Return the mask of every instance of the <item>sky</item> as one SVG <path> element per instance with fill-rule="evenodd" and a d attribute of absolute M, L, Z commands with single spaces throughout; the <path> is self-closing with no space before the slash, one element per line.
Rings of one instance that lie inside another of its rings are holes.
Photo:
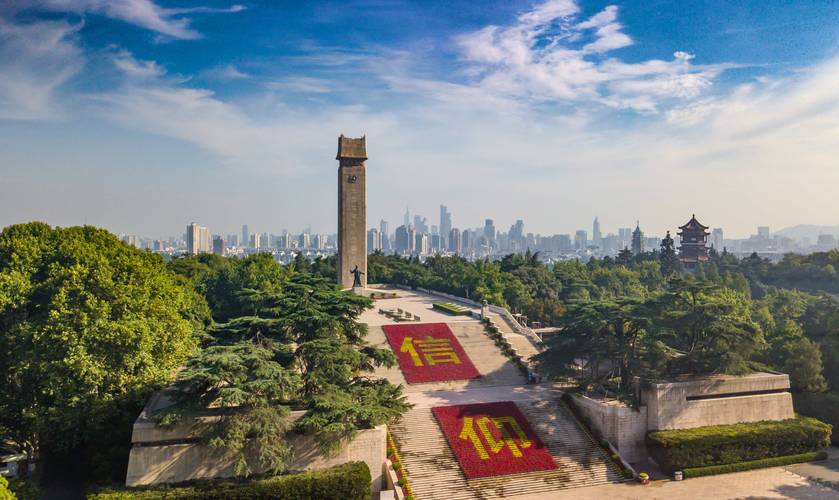
<path fill-rule="evenodd" d="M 207 226 L 213 234 L 235 233 L 246 222 L 254 232 L 336 231 L 337 136 L 368 136 L 368 226 L 385 217 L 394 229 L 407 208 L 437 225 L 440 203 L 449 206 L 455 227 L 477 227 L 490 217 L 501 230 L 524 218 L 526 232 L 554 234 L 589 228 L 598 215 L 605 233 L 640 222 L 646 233 L 660 235 L 696 215 L 704 224 L 725 229 L 726 237 L 746 237 L 760 224 L 776 229 L 801 223 L 839 224 L 839 0 L 656 1 L 384 1 L 11 0 L 0 3 L 0 226 L 37 219 L 61 226 L 92 224 L 120 233 L 157 237 L 180 234 L 191 220 Z"/>

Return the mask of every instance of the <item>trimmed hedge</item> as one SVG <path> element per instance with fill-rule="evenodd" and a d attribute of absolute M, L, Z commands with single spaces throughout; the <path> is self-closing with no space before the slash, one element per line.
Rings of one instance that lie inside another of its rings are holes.
<path fill-rule="evenodd" d="M 813 418 L 799 416 L 792 419 L 777 421 L 771 421 L 702 427 L 690 429 L 658 431 L 647 433 L 647 450 L 662 468 L 669 472 L 694 468 L 723 465 L 814 452 L 829 445 L 831 433 L 831 426 Z"/>
<path fill-rule="evenodd" d="M 88 495 L 89 500 L 181 500 L 272 499 L 295 500 L 323 499 L 328 500 L 368 500 L 372 497 L 371 486 L 371 476 L 368 466 L 363 462 L 350 462 L 329 469 L 250 480 L 216 480 L 198 481 L 181 486 L 171 486 L 128 488 L 104 491 Z"/>
<path fill-rule="evenodd" d="M 443 311 L 452 315 L 459 316 L 472 316 L 471 310 L 451 303 L 436 302 L 432 304 L 432 308 Z"/>
<path fill-rule="evenodd" d="M 794 406 L 797 412 L 803 415 L 816 418 L 832 425 L 835 429 L 839 428 L 839 395 L 839 391 L 835 390 L 831 392 L 821 393 L 793 393 Z M 832 441 L 835 446 L 839 446 L 839 432 L 834 432 L 832 436 Z"/>
<path fill-rule="evenodd" d="M 819 451 L 793 455 L 729 464 L 695 468 L 688 468 L 683 470 L 684 478 L 692 478 L 736 472 L 758 469 L 819 460 L 825 460 L 828 456 L 825 451 Z"/>

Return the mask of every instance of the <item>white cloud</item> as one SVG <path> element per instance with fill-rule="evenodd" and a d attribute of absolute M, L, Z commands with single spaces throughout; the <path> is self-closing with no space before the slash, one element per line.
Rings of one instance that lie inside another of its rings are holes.
<path fill-rule="evenodd" d="M 116 53 L 112 58 L 114 65 L 126 75 L 133 78 L 140 79 L 148 79 L 162 76 L 166 73 L 165 69 L 154 61 L 149 61 L 137 60 L 127 51 L 122 50 Z"/>
<path fill-rule="evenodd" d="M 39 21 L 23 24 L 15 24 L 0 16 L 0 119 L 21 119 L 28 120 L 53 118 L 59 115 L 61 106 L 55 100 L 55 92 L 81 70 L 85 62 L 84 54 L 76 45 L 74 38 L 81 25 L 73 25 L 63 21 Z"/>
<path fill-rule="evenodd" d="M 618 6 L 611 5 L 590 18 L 580 21 L 577 17 L 579 10 L 574 1 L 546 1 L 520 15 L 514 24 L 507 26 L 489 26 L 458 38 L 464 60 L 469 66 L 469 74 L 478 75 L 478 79 L 471 83 L 507 97 L 536 101 L 562 101 L 574 103 L 594 102 L 614 107 L 635 109 L 644 112 L 657 112 L 662 104 L 670 101 L 695 98 L 711 86 L 714 78 L 729 66 L 723 65 L 700 67 L 691 65 L 692 54 L 676 51 L 672 60 L 651 60 L 628 64 L 608 57 L 604 59 L 604 54 L 633 44 L 631 37 L 623 32 L 623 27 L 618 21 Z M 576 48 L 582 40 L 584 46 Z"/>
<path fill-rule="evenodd" d="M 246 79 L 250 78 L 250 75 L 242 71 L 232 64 L 217 66 L 201 72 L 202 76 L 213 80 L 224 81 L 229 81 Z"/>
<path fill-rule="evenodd" d="M 228 8 L 213 8 L 205 7 L 183 8 L 164 8 L 157 5 L 152 0 L 41 0 L 34 3 L 36 6 L 48 10 L 63 12 L 72 12 L 80 14 L 93 13 L 124 21 L 167 36 L 178 39 L 196 39 L 201 37 L 200 33 L 190 28 L 190 20 L 183 16 L 188 14 L 205 13 L 234 13 L 245 9 L 240 5 L 234 5 Z"/>

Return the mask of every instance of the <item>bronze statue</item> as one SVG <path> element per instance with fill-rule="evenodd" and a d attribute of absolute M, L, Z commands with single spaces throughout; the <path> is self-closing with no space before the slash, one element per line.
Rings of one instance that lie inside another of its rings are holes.
<path fill-rule="evenodd" d="M 358 287 L 362 287 L 361 279 L 361 275 L 365 274 L 364 273 L 360 271 L 357 265 L 355 265 L 354 269 L 349 272 L 354 275 L 354 279 L 352 287 L 354 288 Z"/>

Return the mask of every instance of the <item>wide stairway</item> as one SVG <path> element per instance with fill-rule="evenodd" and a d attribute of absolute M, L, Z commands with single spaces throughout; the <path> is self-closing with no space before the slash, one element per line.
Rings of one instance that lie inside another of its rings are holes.
<path fill-rule="evenodd" d="M 390 426 L 417 500 L 434 499 L 483 499 L 537 495 L 549 499 L 545 493 L 562 489 L 623 481 L 620 472 L 599 446 L 578 425 L 564 403 L 554 398 L 543 400 L 516 401 L 517 405 L 547 448 L 559 467 L 555 470 L 504 475 L 467 480 L 461 471 L 460 467 L 429 407 L 417 407 L 410 411 L 397 424 Z"/>

